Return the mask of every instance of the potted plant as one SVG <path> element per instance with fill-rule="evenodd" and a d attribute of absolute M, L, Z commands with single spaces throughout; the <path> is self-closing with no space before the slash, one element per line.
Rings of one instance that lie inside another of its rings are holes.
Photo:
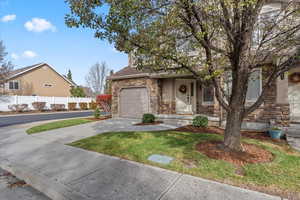
<path fill-rule="evenodd" d="M 282 130 L 278 127 L 272 127 L 272 128 L 268 130 L 270 131 L 268 131 L 271 138 L 276 139 L 280 139 L 282 135 Z"/>

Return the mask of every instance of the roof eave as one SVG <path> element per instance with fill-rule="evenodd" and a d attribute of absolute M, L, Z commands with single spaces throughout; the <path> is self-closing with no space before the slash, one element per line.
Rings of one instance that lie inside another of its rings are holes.
<path fill-rule="evenodd" d="M 106 78 L 109 80 L 114 80 L 127 79 L 136 78 L 149 77 L 150 74 L 148 73 L 143 73 L 139 74 L 126 75 L 118 76 L 110 76 Z"/>
<path fill-rule="evenodd" d="M 106 78 L 109 80 L 119 80 L 124 79 L 141 78 L 145 77 L 154 78 L 169 78 L 184 77 L 188 77 L 193 75 L 191 74 L 177 74 L 166 72 L 163 72 L 159 73 L 148 73 L 134 74 L 130 75 L 114 76 L 110 76 Z"/>

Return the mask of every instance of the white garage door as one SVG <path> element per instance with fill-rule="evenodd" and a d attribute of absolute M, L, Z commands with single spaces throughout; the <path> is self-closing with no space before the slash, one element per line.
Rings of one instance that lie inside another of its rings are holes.
<path fill-rule="evenodd" d="M 120 97 L 120 116 L 122 117 L 137 118 L 141 118 L 144 113 L 148 113 L 149 111 L 149 102 L 148 93 L 146 88 L 126 88 L 121 90 L 119 97 Z"/>

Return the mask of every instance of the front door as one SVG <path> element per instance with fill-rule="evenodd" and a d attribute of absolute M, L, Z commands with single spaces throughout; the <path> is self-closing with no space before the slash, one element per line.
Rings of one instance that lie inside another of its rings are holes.
<path fill-rule="evenodd" d="M 195 110 L 196 100 L 196 94 L 195 96 L 196 90 L 196 81 L 188 79 L 177 79 L 175 82 L 175 86 L 176 108 L 176 113 L 181 114 L 193 114 Z"/>

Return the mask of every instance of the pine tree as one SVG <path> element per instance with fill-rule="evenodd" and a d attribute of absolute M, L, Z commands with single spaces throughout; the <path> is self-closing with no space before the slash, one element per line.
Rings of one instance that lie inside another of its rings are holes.
<path fill-rule="evenodd" d="M 74 81 L 72 79 L 72 73 L 70 69 L 69 69 L 67 75 L 67 77 L 70 81 Z"/>

